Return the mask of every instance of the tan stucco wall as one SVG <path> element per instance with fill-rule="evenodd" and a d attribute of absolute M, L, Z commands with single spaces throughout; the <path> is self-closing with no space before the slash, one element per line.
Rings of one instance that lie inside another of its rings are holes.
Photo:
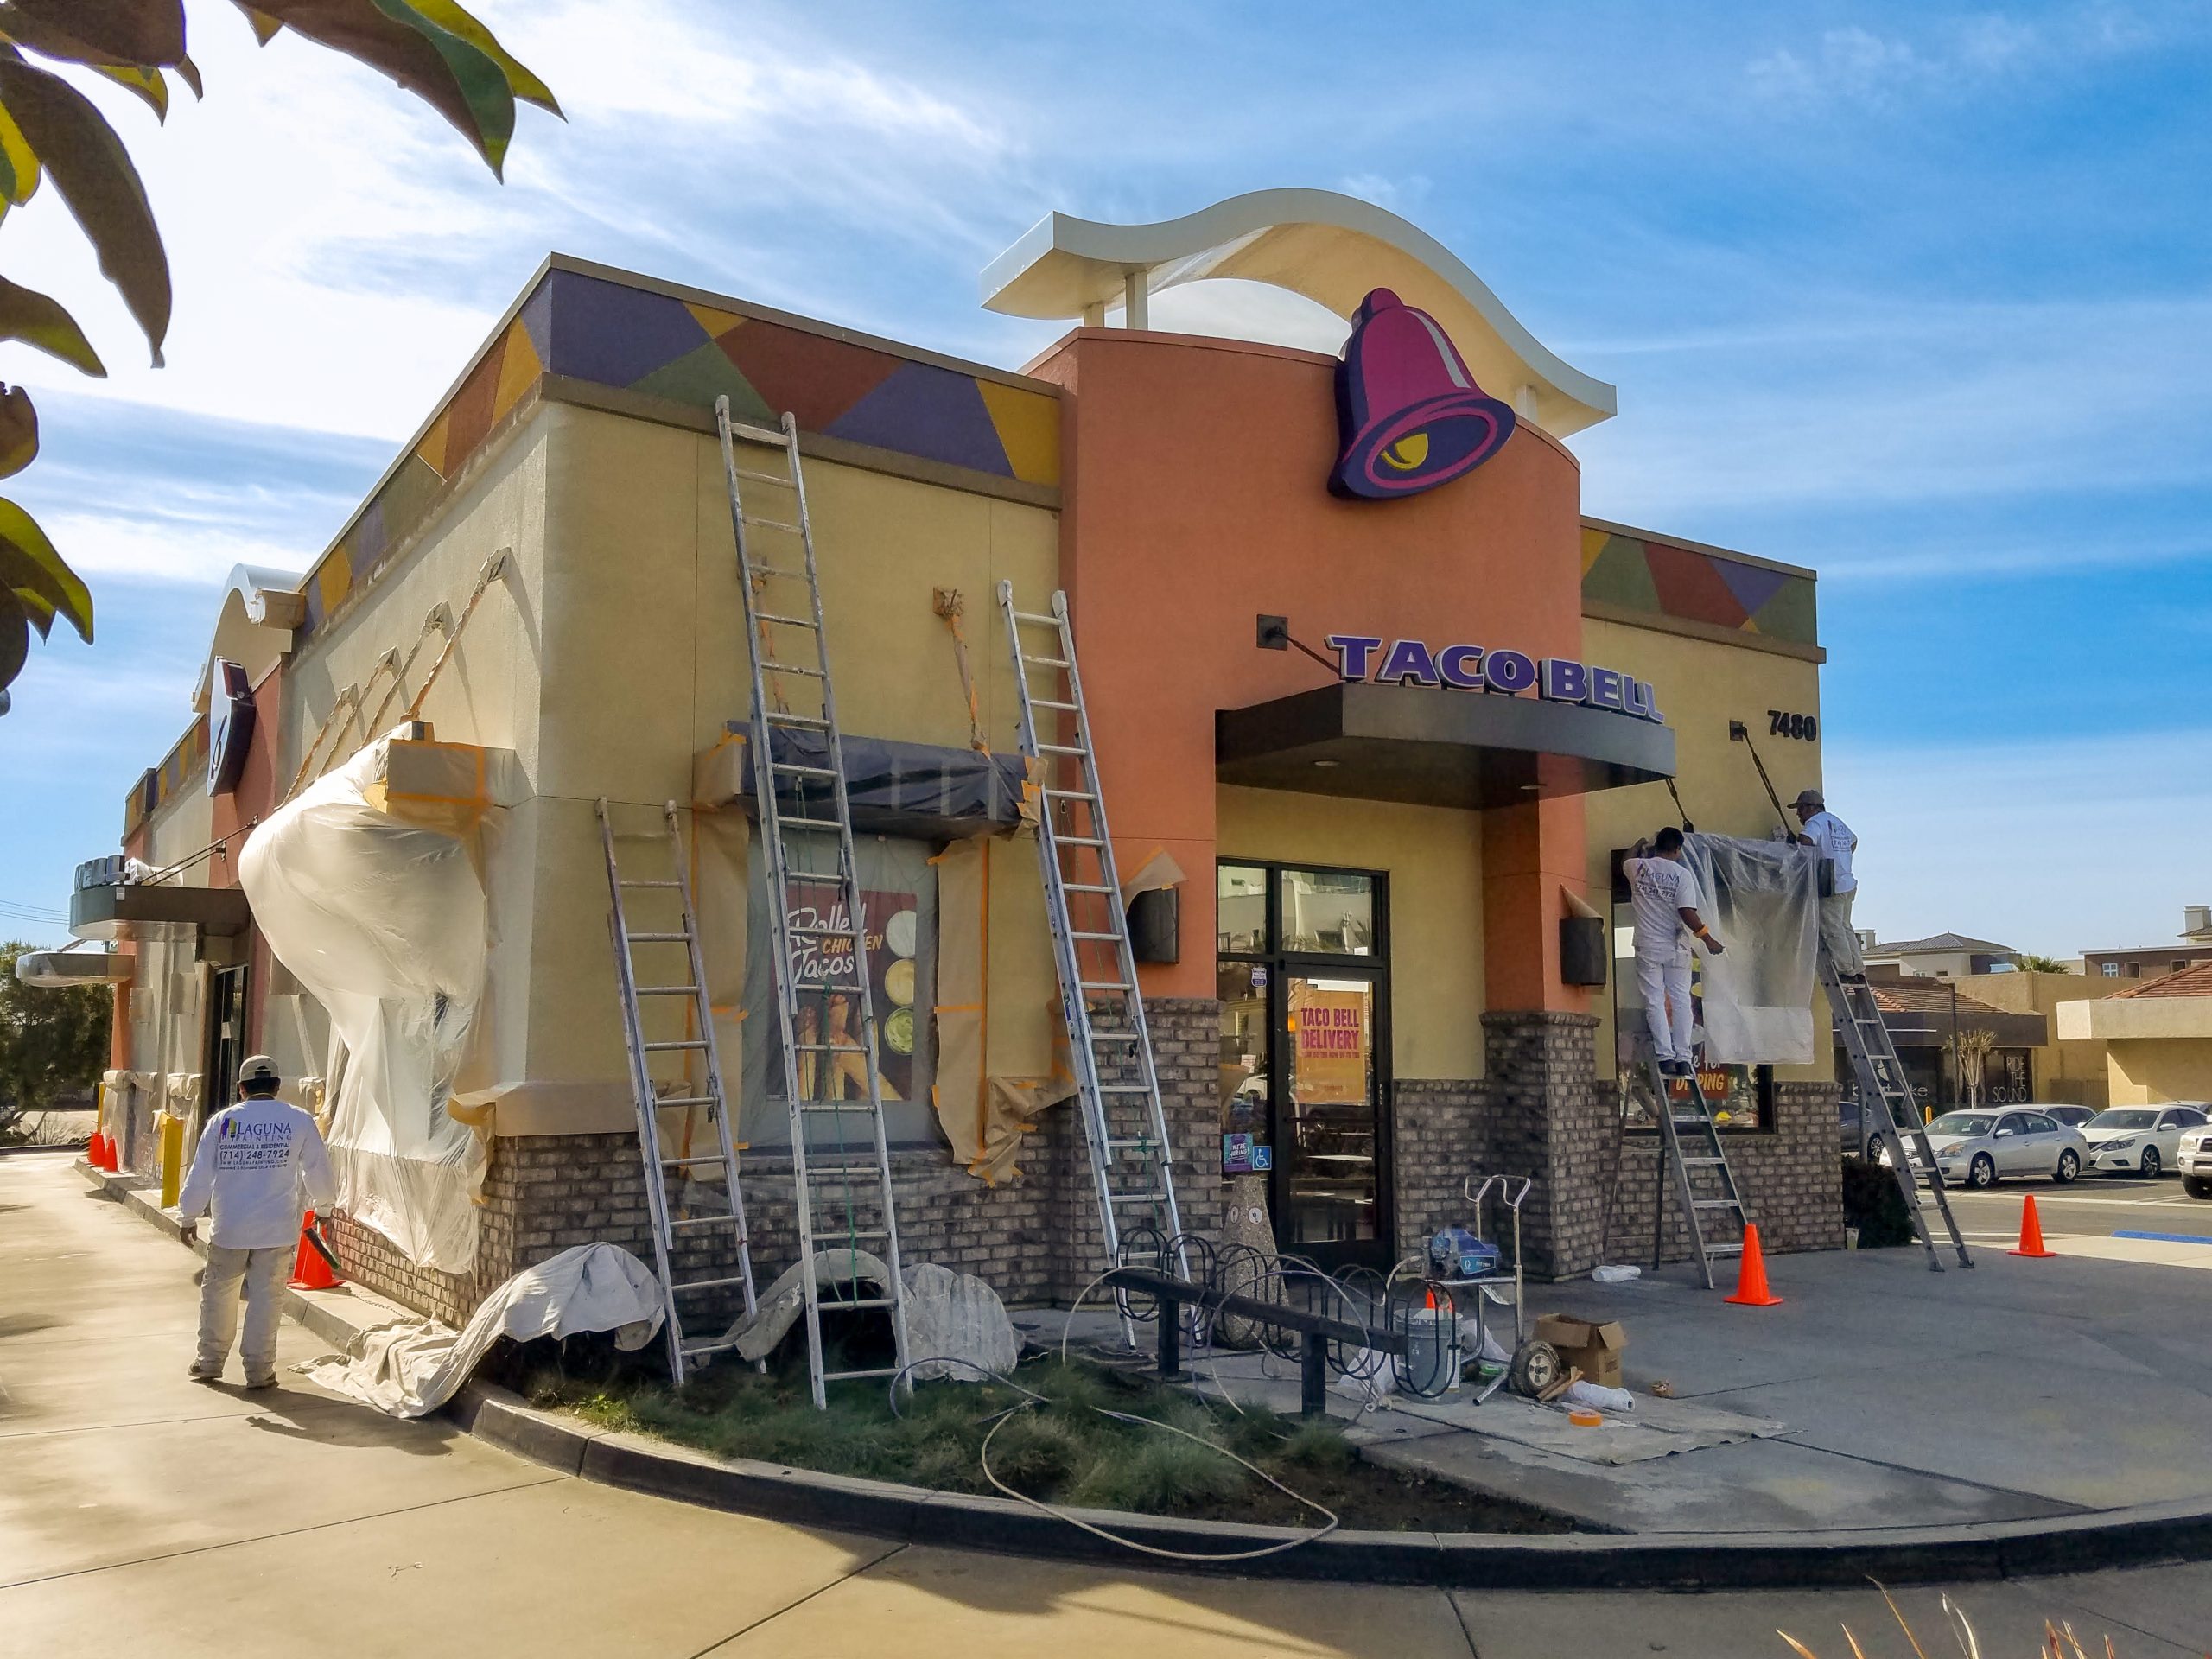
<path fill-rule="evenodd" d="M 2107 1046 L 2112 1106 L 2156 1104 L 2171 1101 L 2212 1102 L 2212 1036 L 2183 1039 L 2113 1040 Z"/>
<path fill-rule="evenodd" d="M 550 436 L 544 573 L 543 702 L 531 858 L 537 881 L 529 921 L 535 963 L 526 1018 L 528 1077 L 621 1084 L 625 1074 L 606 930 L 607 891 L 593 802 L 602 792 L 647 822 L 658 801 L 690 801 L 693 758 L 750 712 L 749 664 L 721 458 L 709 437 L 591 411 L 563 410 Z M 995 582 L 1010 578 L 1025 606 L 1041 608 L 1058 582 L 1057 516 L 1047 511 L 823 461 L 808 461 L 806 474 L 841 725 L 846 732 L 967 748 L 970 727 L 950 632 L 931 608 L 933 587 L 958 588 L 984 731 L 997 749 L 1014 747 L 1015 694 L 995 606 Z M 993 998 L 1049 996 L 1052 972 L 1033 858 L 1013 849 L 994 861 Z M 786 660 L 811 661 L 804 636 L 783 629 L 775 648 Z M 787 518 L 789 496 L 756 486 L 758 512 Z M 798 560 L 797 543 L 762 540 L 757 556 Z M 766 603 L 782 610 L 804 590 L 782 583 Z M 709 963 L 715 982 L 741 973 L 741 961 Z M 748 450 L 741 464 L 765 468 L 778 458 Z M 742 932 L 734 921 L 720 929 L 735 952 Z"/>
<path fill-rule="evenodd" d="M 1727 736 L 1730 721 L 1743 721 L 1783 802 L 1821 783 L 1821 742 L 1770 736 L 1768 709 L 1820 716 L 1818 665 L 1802 658 L 1586 617 L 1585 656 L 1593 663 L 1620 668 L 1653 683 L 1659 706 L 1676 739 L 1677 787 L 1689 817 L 1700 831 L 1761 839 L 1776 830 L 1775 815 L 1748 752 Z M 1589 849 L 1587 876 L 1591 902 L 1609 913 L 1610 853 L 1680 819 L 1663 784 L 1602 791 L 1585 798 Z M 1609 1072 L 1615 1046 L 1611 990 L 1592 1001 L 1601 1021 L 1598 1039 L 1600 1071 Z M 1776 1068 L 1782 1080 L 1827 1081 L 1833 1071 L 1822 1052 L 1810 1066 Z M 1816 992 L 1815 1029 L 1825 1029 L 1825 1000 Z M 1849 802 L 1837 802 L 1838 815 L 1850 821 Z"/>
<path fill-rule="evenodd" d="M 1886 957 L 1878 954 L 1868 956 L 1870 966 L 1894 965 L 1906 975 L 1917 977 L 1946 978 L 1964 981 L 1990 977 L 1973 975 L 1973 954 L 1962 952 L 1919 953 L 1901 957 Z"/>
<path fill-rule="evenodd" d="M 1483 1073 L 1484 948 L 1479 813 L 1222 786 L 1217 808 L 1219 856 L 1380 870 L 1389 873 L 1393 1066 L 1400 1079 L 1467 1079 Z M 1213 879 L 1210 872 L 1185 872 L 1192 880 Z"/>
<path fill-rule="evenodd" d="M 2067 1001 L 2102 998 L 2122 988 L 2121 982 L 2107 982 L 2079 975 L 2018 971 L 2011 973 L 1966 976 L 1958 982 L 1961 993 L 2007 1011 L 2044 1014 L 2051 1041 L 2031 1052 L 2031 1073 L 2035 1099 L 2044 1103 L 2078 1103 L 2101 1109 L 2109 1103 L 2107 1057 L 2102 1039 L 2063 1040 L 2056 1009 Z"/>

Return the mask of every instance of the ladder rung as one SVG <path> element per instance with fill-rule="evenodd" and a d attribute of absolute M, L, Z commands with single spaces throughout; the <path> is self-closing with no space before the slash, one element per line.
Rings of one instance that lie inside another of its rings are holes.
<path fill-rule="evenodd" d="M 1061 620 L 1058 615 L 1023 612 L 1018 610 L 1012 613 L 1017 621 L 1058 628 Z"/>
<path fill-rule="evenodd" d="M 862 1053 L 867 1052 L 864 1046 L 815 1043 L 795 1042 L 791 1046 L 794 1050 L 801 1052 L 824 1052 Z"/>
<path fill-rule="evenodd" d="M 1743 1253 L 1743 1245 L 1739 1243 L 1707 1244 L 1703 1248 L 1703 1254 L 1708 1258 L 1729 1256 L 1740 1256 Z"/>
<path fill-rule="evenodd" d="M 1041 791 L 1046 798 L 1083 801 L 1087 804 L 1094 802 L 1096 798 L 1088 790 L 1068 790 L 1048 786 Z M 1081 750 L 1062 750 L 1065 753 L 1081 753 Z"/>
<path fill-rule="evenodd" d="M 1136 1148 L 1151 1149 L 1160 1146 L 1160 1142 L 1149 1137 L 1133 1138 L 1109 1138 L 1104 1143 L 1109 1149 Z"/>
<path fill-rule="evenodd" d="M 772 474 L 738 467 L 736 474 L 738 477 L 775 485 L 788 489 L 796 487 L 788 475 Z"/>
<path fill-rule="evenodd" d="M 726 1338 L 702 1338 L 696 1342 L 679 1344 L 686 1359 L 723 1351 L 732 1349 L 735 1346 L 734 1341 Z"/>
<path fill-rule="evenodd" d="M 731 431 L 738 438 L 747 442 L 788 449 L 790 446 L 790 436 L 782 430 L 760 428 L 757 426 L 732 421 Z"/>
<path fill-rule="evenodd" d="M 1069 846 L 1102 848 L 1107 843 L 1097 838 L 1054 834 L 1052 838 L 1055 846 Z"/>
<path fill-rule="evenodd" d="M 677 1167 L 711 1164 L 721 1164 L 724 1161 L 719 1154 L 661 1160 L 658 1160 L 663 1167 Z"/>
<path fill-rule="evenodd" d="M 1058 669 L 1066 669 L 1072 666 L 1071 662 L 1065 658 L 1033 657 L 1024 654 L 1021 660 L 1026 664 Z"/>
<path fill-rule="evenodd" d="M 755 612 L 754 620 L 758 622 L 810 628 L 817 628 L 820 625 L 812 619 L 763 612 Z"/>
<path fill-rule="evenodd" d="M 833 779 L 838 775 L 835 769 L 798 763 L 785 762 L 772 762 L 772 771 Z"/>
<path fill-rule="evenodd" d="M 679 1096 L 657 1097 L 652 1104 L 657 1108 L 719 1103 L 713 1096 Z"/>
<path fill-rule="evenodd" d="M 1147 1086 L 1141 1084 L 1099 1084 L 1099 1092 L 1103 1094 L 1145 1094 L 1149 1092 Z"/>
<path fill-rule="evenodd" d="M 809 580 L 806 571 L 783 567 L 753 563 L 748 566 L 750 576 L 756 581 L 769 578 L 804 582 Z"/>
<path fill-rule="evenodd" d="M 1125 982 L 1079 982 L 1079 988 L 1084 990 L 1107 990 L 1127 991 L 1134 988 Z"/>
<path fill-rule="evenodd" d="M 1156 1190 L 1147 1192 L 1109 1194 L 1109 1200 L 1115 1204 L 1135 1203 L 1144 1203 L 1157 1204 L 1162 1202 L 1162 1194 Z"/>
<path fill-rule="evenodd" d="M 790 934 L 809 937 L 856 938 L 860 931 L 851 927 L 835 927 L 786 924 L 786 930 Z M 810 987 L 803 988 L 818 988 Z"/>
<path fill-rule="evenodd" d="M 1030 700 L 1032 707 L 1047 709 L 1065 712 L 1080 712 L 1075 703 L 1033 696 Z"/>
<path fill-rule="evenodd" d="M 670 1287 L 671 1294 L 689 1293 L 744 1283 L 742 1275 L 734 1275 L 707 1280 L 672 1282 Z"/>
<path fill-rule="evenodd" d="M 1135 1043 L 1137 1039 L 1134 1033 L 1092 1032 L 1090 1039 L 1093 1045 L 1106 1042 Z"/>
<path fill-rule="evenodd" d="M 768 725 L 788 725 L 809 729 L 825 731 L 830 729 L 830 723 L 825 717 L 799 715 L 781 711 L 770 711 L 762 715 L 762 723 Z"/>
<path fill-rule="evenodd" d="M 893 1366 L 835 1371 L 824 1371 L 823 1377 L 825 1382 L 865 1379 L 896 1376 L 900 1368 Z M 823 1304 L 826 1307 L 833 1304 Z"/>
<path fill-rule="evenodd" d="M 626 941 L 633 943 L 689 942 L 692 936 L 689 931 L 674 932 L 629 932 L 625 935 Z"/>
<path fill-rule="evenodd" d="M 1090 753 L 1083 747 L 1040 742 L 1035 746 L 1039 753 L 1051 753 L 1081 757 Z M 1088 800 L 1091 798 L 1085 792 L 1048 790 L 1045 793 L 1065 795 Z"/>
<path fill-rule="evenodd" d="M 894 1300 L 887 1296 L 851 1300 L 817 1298 L 817 1306 L 823 1312 L 856 1311 L 892 1306 Z"/>
<path fill-rule="evenodd" d="M 1699 1199 L 1694 1200 L 1694 1207 L 1700 1209 L 1731 1208 L 1741 1209 L 1738 1200 L 1729 1198 Z"/>
<path fill-rule="evenodd" d="M 1726 1160 L 1719 1157 L 1685 1157 L 1681 1160 L 1686 1167 L 1726 1166 Z"/>
<path fill-rule="evenodd" d="M 824 670 L 763 658 L 760 666 L 765 675 L 785 674 L 796 674 L 803 677 L 827 679 Z"/>
<path fill-rule="evenodd" d="M 640 996 L 682 995 L 688 995 L 696 994 L 698 988 L 692 985 L 677 986 L 644 986 L 635 988 L 635 994 Z"/>
<path fill-rule="evenodd" d="M 620 880 L 618 885 L 626 888 L 654 888 L 665 889 L 680 887 L 680 883 L 675 880 Z"/>
<path fill-rule="evenodd" d="M 777 823 L 779 829 L 793 829 L 817 832 L 842 832 L 845 827 L 840 821 L 789 817 L 777 814 Z M 812 874 L 812 879 L 822 881 L 841 881 L 842 876 L 820 873 Z"/>
<path fill-rule="evenodd" d="M 704 1039 L 645 1042 L 641 1046 L 645 1052 L 665 1052 L 684 1050 L 702 1050 L 709 1046 Z"/>
<path fill-rule="evenodd" d="M 798 525 L 769 518 L 747 515 L 744 517 L 743 522 L 750 526 L 797 535 L 803 533 Z"/>
<path fill-rule="evenodd" d="M 739 1225 L 739 1217 L 733 1214 L 728 1215 L 671 1218 L 669 1224 L 671 1228 L 731 1225 Z"/>
<path fill-rule="evenodd" d="M 1071 931 L 1070 937 L 1077 940 L 1117 941 L 1122 937 L 1117 931 Z"/>
<path fill-rule="evenodd" d="M 1110 887 L 1100 884 L 1087 884 L 1062 882 L 1062 891 L 1071 893 L 1114 893 L 1116 890 Z"/>

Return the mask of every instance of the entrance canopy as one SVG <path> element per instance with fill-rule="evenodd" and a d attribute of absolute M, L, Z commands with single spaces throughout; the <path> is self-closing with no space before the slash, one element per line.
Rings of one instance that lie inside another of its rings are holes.
<path fill-rule="evenodd" d="M 1666 726 L 1587 706 L 1452 689 L 1345 682 L 1216 715 L 1217 777 L 1223 784 L 1465 809 L 1495 807 L 1665 779 L 1675 772 L 1675 734 Z"/>

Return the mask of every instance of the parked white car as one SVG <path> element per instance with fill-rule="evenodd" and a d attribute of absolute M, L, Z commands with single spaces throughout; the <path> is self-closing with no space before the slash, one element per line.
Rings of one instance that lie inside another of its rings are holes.
<path fill-rule="evenodd" d="M 2207 1126 L 2206 1111 L 2191 1105 L 2172 1104 L 2164 1106 L 2113 1108 L 2097 1115 L 2082 1131 L 2090 1145 L 2089 1169 L 2097 1173 L 2135 1174 L 2149 1179 L 2178 1165 L 2183 1132 Z"/>
<path fill-rule="evenodd" d="M 1936 1160 L 1936 1173 L 1946 1185 L 1961 1184 L 1986 1189 L 2005 1177 L 2052 1178 L 2062 1183 L 2073 1181 L 2087 1165 L 2089 1149 L 2082 1134 L 2043 1112 L 2024 1109 L 1980 1109 L 1948 1111 L 1928 1124 L 1925 1135 Z M 1907 1154 L 1918 1164 L 1916 1151 Z"/>
<path fill-rule="evenodd" d="M 2212 1199 L 2212 1126 L 2201 1129 L 2184 1132 L 2179 1139 L 2177 1165 L 2181 1173 L 2184 1190 L 2191 1198 Z"/>

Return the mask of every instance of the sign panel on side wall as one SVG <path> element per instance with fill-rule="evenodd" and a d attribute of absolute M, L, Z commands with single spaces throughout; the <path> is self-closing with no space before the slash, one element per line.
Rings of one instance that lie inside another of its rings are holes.
<path fill-rule="evenodd" d="M 241 774 L 254 730 L 256 709 L 246 671 L 240 664 L 217 658 L 212 677 L 207 785 L 210 795 L 222 795 L 234 789 Z"/>

